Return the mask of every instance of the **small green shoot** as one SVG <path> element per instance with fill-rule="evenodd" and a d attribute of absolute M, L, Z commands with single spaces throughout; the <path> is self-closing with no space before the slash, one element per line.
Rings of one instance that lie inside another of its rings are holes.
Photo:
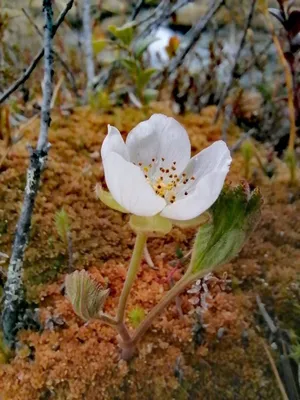
<path fill-rule="evenodd" d="M 131 325 L 135 328 L 137 328 L 144 319 L 145 317 L 145 312 L 143 308 L 138 306 L 133 309 L 129 311 L 128 315 Z"/>
<path fill-rule="evenodd" d="M 244 176 L 246 180 L 249 180 L 251 176 L 251 161 L 253 157 L 253 147 L 252 143 L 248 140 L 244 142 L 241 147 L 241 151 L 244 161 Z"/>
<path fill-rule="evenodd" d="M 70 224 L 69 217 L 66 211 L 63 208 L 55 214 L 55 221 L 56 229 L 62 241 L 66 244 L 68 243 L 68 235 L 70 231 Z"/>
<path fill-rule="evenodd" d="M 285 154 L 285 161 L 289 169 L 290 175 L 290 184 L 293 185 L 296 183 L 296 176 L 297 164 L 296 155 L 294 150 L 290 150 L 288 149 Z"/>

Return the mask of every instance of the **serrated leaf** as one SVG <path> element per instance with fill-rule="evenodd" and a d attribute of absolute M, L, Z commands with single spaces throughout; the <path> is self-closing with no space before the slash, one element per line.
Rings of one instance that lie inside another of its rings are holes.
<path fill-rule="evenodd" d="M 66 295 L 71 303 L 76 314 L 85 321 L 88 321 L 97 318 L 99 313 L 102 309 L 109 294 L 109 289 L 103 289 L 100 284 L 90 277 L 87 271 L 83 270 L 81 271 L 76 271 L 73 273 L 66 276 L 65 281 Z"/>
<path fill-rule="evenodd" d="M 233 188 L 226 186 L 223 190 L 218 199 L 211 208 L 212 220 L 206 224 L 202 225 L 198 231 L 194 245 L 191 263 L 191 271 L 194 273 L 223 264 L 235 257 L 242 247 L 245 241 L 254 228 L 260 216 L 260 211 L 262 200 L 261 196 L 258 190 L 254 190 L 251 194 L 248 184 L 244 184 Z"/>

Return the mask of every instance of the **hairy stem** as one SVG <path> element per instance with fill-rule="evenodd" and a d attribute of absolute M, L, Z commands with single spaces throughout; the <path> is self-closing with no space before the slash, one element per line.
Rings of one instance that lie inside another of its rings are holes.
<path fill-rule="evenodd" d="M 137 343 L 146 332 L 152 324 L 155 318 L 160 315 L 163 310 L 172 302 L 173 302 L 176 297 L 185 290 L 185 289 L 195 278 L 192 276 L 184 276 L 181 280 L 176 283 L 167 293 L 163 298 L 150 312 L 145 319 L 144 319 L 135 332 L 132 339 L 132 345 L 136 345 Z"/>
<path fill-rule="evenodd" d="M 134 281 L 143 255 L 144 249 L 147 239 L 146 234 L 142 233 L 138 233 L 136 239 L 135 245 L 127 275 L 119 301 L 117 313 L 117 319 L 118 323 L 123 322 L 127 300 Z"/>

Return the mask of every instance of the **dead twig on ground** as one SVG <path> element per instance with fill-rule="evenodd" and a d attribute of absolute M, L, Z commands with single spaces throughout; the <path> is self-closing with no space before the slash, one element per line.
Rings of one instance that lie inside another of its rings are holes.
<path fill-rule="evenodd" d="M 269 362 L 277 383 L 282 396 L 282 399 L 285 400 L 289 400 L 288 396 L 287 395 L 283 384 L 277 369 L 276 365 L 269 349 L 264 340 L 262 338 L 262 344 L 267 355 Z"/>
<path fill-rule="evenodd" d="M 30 65 L 25 71 L 19 78 L 19 79 L 12 84 L 0 97 L 0 104 L 4 102 L 7 98 L 23 84 L 27 81 L 33 72 L 44 55 L 44 48 L 42 48 L 37 54 Z M 57 20 L 53 25 L 51 33 L 51 38 L 53 38 L 68 12 L 73 6 L 74 0 L 69 0 L 65 8 L 61 13 L 57 19 Z"/>

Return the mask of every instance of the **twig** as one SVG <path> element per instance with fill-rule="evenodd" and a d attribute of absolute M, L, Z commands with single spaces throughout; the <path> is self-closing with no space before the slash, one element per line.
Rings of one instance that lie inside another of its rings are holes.
<path fill-rule="evenodd" d="M 0 100 L 0 104 L 3 102 L 15 91 L 25 82 L 28 80 L 31 74 L 34 70 L 44 55 L 44 48 L 42 48 L 37 54 L 30 65 L 25 71 L 19 78 L 17 81 L 16 81 L 1 95 Z M 60 14 L 52 28 L 51 38 L 53 38 L 55 35 L 59 26 L 60 26 L 69 10 L 71 9 L 74 2 L 74 0 L 69 0 L 64 10 Z"/>
<path fill-rule="evenodd" d="M 68 256 L 68 264 L 69 272 L 73 272 L 73 246 L 72 235 L 70 231 L 68 231 L 67 234 L 67 238 Z"/>
<path fill-rule="evenodd" d="M 227 133 L 233 112 L 233 106 L 232 104 L 228 104 L 225 108 L 224 118 L 224 122 L 223 122 L 221 138 L 226 144 L 227 142 Z"/>
<path fill-rule="evenodd" d="M 66 71 L 67 78 L 68 78 L 72 88 L 76 97 L 79 98 L 78 90 L 76 84 L 75 78 L 72 72 L 67 64 L 54 47 L 53 52 L 53 53 L 62 66 Z M 30 15 L 26 10 L 25 8 L 22 8 L 22 11 L 28 20 L 32 25 L 40 37 L 43 38 L 43 35 L 39 28 L 34 21 Z"/>
<path fill-rule="evenodd" d="M 154 264 L 148 249 L 147 246 L 148 245 L 145 245 L 144 250 L 144 257 L 146 262 L 151 269 L 158 270 L 158 269 Z"/>
<path fill-rule="evenodd" d="M 138 39 L 147 35 L 152 31 L 158 28 L 164 21 L 168 19 L 176 12 L 181 8 L 194 0 L 178 0 L 171 8 L 169 0 L 162 0 L 158 5 L 152 13 L 148 15 L 142 20 L 136 21 L 135 25 L 136 27 L 142 25 L 148 21 L 151 21 L 144 28 L 140 33 L 137 38 Z"/>
<path fill-rule="evenodd" d="M 205 29 L 213 16 L 214 16 L 224 3 L 224 0 L 215 0 L 210 8 L 204 17 L 199 20 L 196 24 L 190 31 L 188 34 L 190 37 L 188 42 L 181 50 L 178 54 L 172 61 L 167 71 L 167 74 L 170 75 L 179 67 L 180 67 L 184 60 L 186 56 L 195 45 L 199 38 L 201 34 Z"/>
<path fill-rule="evenodd" d="M 87 84 L 88 91 L 92 86 L 95 74 L 94 63 L 93 59 L 92 36 L 91 22 L 90 7 L 90 0 L 83 0 L 82 5 L 82 10 L 83 32 L 83 39 L 84 47 L 86 62 Z"/>
<path fill-rule="evenodd" d="M 294 151 L 295 142 L 296 136 L 296 132 L 295 109 L 294 102 L 293 83 L 293 79 L 291 71 L 288 63 L 284 55 L 284 53 L 275 32 L 273 24 L 268 11 L 264 15 L 266 19 L 268 27 L 271 33 L 274 44 L 278 53 L 279 58 L 284 70 L 288 95 L 288 102 L 290 125 L 290 134 L 288 148 L 290 151 Z"/>
<path fill-rule="evenodd" d="M 214 123 L 218 120 L 228 93 L 232 85 L 238 67 L 238 63 L 240 56 L 245 44 L 248 30 L 250 26 L 254 13 L 256 2 L 258 0 L 252 0 L 251 6 L 243 33 L 238 50 L 237 51 L 234 60 L 231 74 L 229 79 L 221 95 L 221 97 L 218 106 L 217 112 L 215 116 Z"/>
<path fill-rule="evenodd" d="M 269 361 L 277 383 L 282 396 L 282 399 L 285 400 L 289 400 L 283 384 L 281 379 L 274 361 L 272 356 L 268 348 L 268 347 L 264 341 L 263 339 L 262 342 L 265 351 L 267 355 Z"/>
<path fill-rule="evenodd" d="M 247 132 L 242 135 L 230 149 L 231 154 L 232 154 L 240 148 L 244 141 L 248 139 L 254 134 L 256 130 L 254 129 L 255 128 L 251 129 Z"/>
<path fill-rule="evenodd" d="M 145 0 L 139 0 L 134 6 L 134 7 L 130 20 L 133 21 L 135 20 L 142 8 L 145 2 Z"/>
<path fill-rule="evenodd" d="M 30 149 L 30 163 L 27 172 L 27 178 L 23 204 L 17 227 L 8 269 L 8 275 L 4 291 L 4 304 L 2 316 L 2 323 L 5 342 L 11 347 L 15 346 L 16 335 L 21 323 L 21 309 L 24 304 L 23 275 L 23 264 L 25 251 L 29 238 L 31 223 L 31 219 L 43 169 L 44 168 L 48 152 L 50 146 L 48 142 L 48 129 L 51 122 L 50 113 L 50 107 L 52 92 L 53 59 L 52 54 L 53 20 L 52 0 L 43 0 L 43 8 L 45 20 L 44 41 L 44 66 L 43 99 L 41 113 L 40 131 L 36 150 Z"/>
<path fill-rule="evenodd" d="M 270 316 L 266 310 L 264 304 L 262 303 L 259 295 L 256 296 L 256 301 L 260 312 L 268 326 L 270 330 L 274 335 L 277 331 L 278 330 Z"/>
<path fill-rule="evenodd" d="M 50 109 L 52 109 L 54 107 L 57 96 L 59 92 L 59 90 L 64 80 L 64 76 L 63 74 L 60 78 L 53 91 L 52 99 L 51 100 Z"/>

